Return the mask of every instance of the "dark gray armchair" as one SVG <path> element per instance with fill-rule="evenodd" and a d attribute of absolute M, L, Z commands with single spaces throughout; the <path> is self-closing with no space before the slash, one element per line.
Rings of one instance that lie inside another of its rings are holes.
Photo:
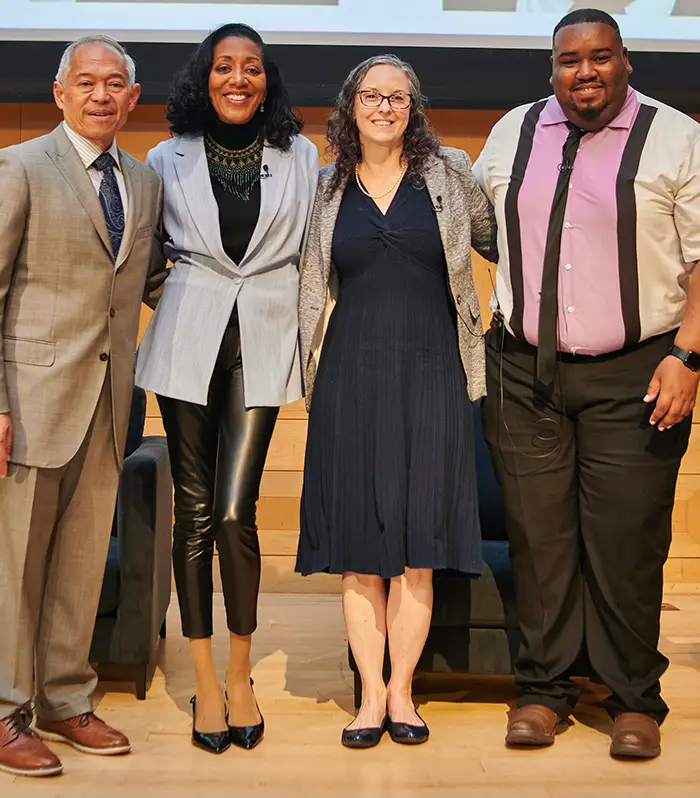
<path fill-rule="evenodd" d="M 165 637 L 165 620 L 171 594 L 172 481 L 166 441 L 163 436 L 143 437 L 146 411 L 146 397 L 143 389 L 135 388 L 133 398 L 126 448 L 106 569 L 89 659 L 99 665 L 116 665 L 127 669 L 135 683 L 137 698 L 145 699 L 150 664 L 156 649 L 158 636 Z"/>

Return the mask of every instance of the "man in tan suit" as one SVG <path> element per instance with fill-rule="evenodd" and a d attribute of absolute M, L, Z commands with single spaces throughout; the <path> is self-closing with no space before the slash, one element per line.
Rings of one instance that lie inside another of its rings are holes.
<path fill-rule="evenodd" d="M 0 769 L 22 775 L 60 774 L 63 765 L 42 739 L 65 742 L 88 754 L 118 754 L 130 751 L 129 740 L 93 715 L 91 697 L 98 679 L 87 662 L 103 576 L 131 402 L 134 359 L 141 300 L 148 275 L 154 229 L 162 201 L 159 177 L 116 147 L 115 136 L 140 98 L 133 62 L 118 43 L 106 37 L 87 37 L 67 47 L 54 84 L 54 95 L 65 121 L 48 135 L 0 151 L 0 630 Z M 30 729 L 30 703 L 36 701 L 36 721 Z"/>

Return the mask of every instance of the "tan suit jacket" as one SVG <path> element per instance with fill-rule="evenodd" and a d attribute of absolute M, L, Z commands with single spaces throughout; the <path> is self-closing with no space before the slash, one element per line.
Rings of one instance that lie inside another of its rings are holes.
<path fill-rule="evenodd" d="M 52 133 L 0 151 L 0 413 L 10 413 L 13 426 L 12 463 L 42 468 L 58 468 L 73 458 L 86 434 L 107 374 L 111 382 L 113 435 L 117 460 L 121 464 L 131 403 L 136 342 L 141 300 L 151 265 L 155 225 L 160 213 L 161 187 L 157 174 L 124 152 L 119 152 L 129 201 L 127 224 L 117 261 L 113 258 L 100 201 L 84 166 L 61 125 Z"/>

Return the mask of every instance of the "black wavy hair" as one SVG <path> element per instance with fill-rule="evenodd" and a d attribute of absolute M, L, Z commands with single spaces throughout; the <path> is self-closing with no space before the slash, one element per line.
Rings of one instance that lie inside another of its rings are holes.
<path fill-rule="evenodd" d="M 408 123 L 403 140 L 403 159 L 406 164 L 408 178 L 412 185 L 420 187 L 424 184 L 423 171 L 430 158 L 439 155 L 440 143 L 430 125 L 425 113 L 426 98 L 422 95 L 418 78 L 410 65 L 393 54 L 384 54 L 368 58 L 352 70 L 343 84 L 327 126 L 328 149 L 335 158 L 335 173 L 328 187 L 329 195 L 346 182 L 363 157 L 359 133 L 354 114 L 355 96 L 365 77 L 372 67 L 380 65 L 394 66 L 405 74 L 410 81 L 411 104 Z"/>
<path fill-rule="evenodd" d="M 613 29 L 617 34 L 620 43 L 622 43 L 622 37 L 620 28 L 617 22 L 611 15 L 604 11 L 592 8 L 585 8 L 573 11 L 563 17 L 554 29 L 553 36 L 553 41 L 559 31 L 566 27 L 574 25 L 590 23 L 598 23 L 607 25 Z"/>
<path fill-rule="evenodd" d="M 218 43 L 227 38 L 236 37 L 249 39 L 259 48 L 267 81 L 267 92 L 262 113 L 264 138 L 269 145 L 283 151 L 290 149 L 294 136 L 303 130 L 303 121 L 293 107 L 276 65 L 272 59 L 260 35 L 253 28 L 241 23 L 229 23 L 221 26 L 213 31 L 202 41 L 183 68 L 175 75 L 172 89 L 167 104 L 166 115 L 172 133 L 201 135 L 213 125 L 217 118 L 209 96 L 208 83 L 214 57 L 214 50 Z"/>

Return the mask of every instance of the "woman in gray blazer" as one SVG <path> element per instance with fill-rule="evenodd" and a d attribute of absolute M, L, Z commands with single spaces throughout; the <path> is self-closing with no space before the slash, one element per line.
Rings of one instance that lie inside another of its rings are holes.
<path fill-rule="evenodd" d="M 259 35 L 246 25 L 234 24 L 218 28 L 204 40 L 177 79 L 166 111 L 174 137 L 149 152 L 147 162 L 163 179 L 162 256 L 173 262 L 162 296 L 139 350 L 136 383 L 157 394 L 168 439 L 175 488 L 174 569 L 184 635 L 190 639 L 196 677 L 196 704 L 193 696 L 193 743 L 218 754 L 232 743 L 249 750 L 260 741 L 265 727 L 251 688 L 250 638 L 255 628 L 261 559 L 255 519 L 260 480 L 279 406 L 299 399 L 302 394 L 298 340 L 298 264 L 302 239 L 313 199 L 319 167 L 316 146 L 299 134 L 303 124 L 291 108 L 288 95 Z M 211 658 L 213 544 L 217 545 L 230 639 L 230 655 L 226 676 L 227 704 Z"/>
<path fill-rule="evenodd" d="M 485 393 L 484 350 L 479 304 L 472 279 L 470 245 L 495 260 L 496 237 L 493 211 L 472 175 L 468 156 L 462 151 L 440 147 L 425 118 L 419 84 L 412 67 L 393 56 L 378 56 L 361 63 L 345 80 L 327 130 L 336 163 L 322 171 L 300 276 L 300 328 L 309 418 L 297 569 L 305 574 L 322 571 L 342 574 L 343 603 L 348 639 L 363 682 L 363 703 L 355 720 L 342 732 L 342 744 L 359 749 L 376 745 L 386 730 L 395 742 L 415 744 L 427 741 L 429 729 L 416 712 L 411 697 L 412 677 L 428 633 L 432 608 L 432 570 L 450 568 L 477 575 L 482 565 L 476 489 L 472 401 Z M 391 656 L 391 679 L 386 687 L 382 675 L 386 638 Z"/>

